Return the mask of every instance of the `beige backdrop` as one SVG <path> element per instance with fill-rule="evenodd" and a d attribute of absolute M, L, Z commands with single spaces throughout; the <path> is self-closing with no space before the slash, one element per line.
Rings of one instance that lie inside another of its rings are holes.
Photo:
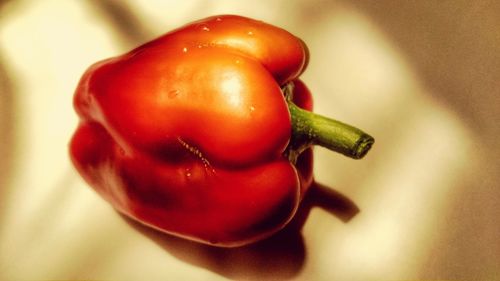
<path fill-rule="evenodd" d="M 357 280 L 500 280 L 499 189 L 500 121 L 500 1 L 405 1 L 289 0 L 215 1 L 201 0 L 179 1 L 55 1 L 0 1 L 0 280 L 86 279 L 91 280 L 224 280 L 228 279 Z M 263 20 L 282 27 L 302 38 L 310 47 L 311 61 L 303 77 L 315 96 L 317 112 L 357 125 L 376 137 L 376 145 L 365 159 L 356 161 L 316 148 L 315 175 L 321 186 L 313 196 L 311 210 L 301 231 L 288 230 L 260 244 L 236 250 L 215 249 L 146 230 L 122 218 L 84 183 L 71 166 L 67 155 L 67 143 L 77 123 L 71 102 L 76 83 L 87 66 L 98 60 L 119 54 L 184 23 L 211 15 L 225 13 L 238 14 Z"/>

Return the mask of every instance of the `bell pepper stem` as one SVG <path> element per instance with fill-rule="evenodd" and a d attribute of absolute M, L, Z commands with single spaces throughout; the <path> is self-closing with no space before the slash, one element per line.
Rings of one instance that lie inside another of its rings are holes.
<path fill-rule="evenodd" d="M 288 100 L 288 105 L 291 116 L 292 124 L 292 142 L 299 143 L 303 146 L 315 145 L 319 145 L 326 148 L 340 153 L 354 159 L 360 159 L 366 155 L 374 142 L 374 138 L 359 129 L 339 121 L 328 118 L 300 108 L 292 102 Z"/>
<path fill-rule="evenodd" d="M 292 134 L 289 152 L 289 156 L 294 162 L 300 152 L 311 145 L 318 145 L 339 153 L 354 159 L 360 159 L 364 157 L 371 148 L 374 142 L 374 138 L 359 129 L 352 126 L 336 120 L 319 115 L 301 108 L 293 103 L 293 98 L 294 86 L 293 82 L 289 82 L 282 89 L 286 98 L 291 117 L 292 129 Z"/>

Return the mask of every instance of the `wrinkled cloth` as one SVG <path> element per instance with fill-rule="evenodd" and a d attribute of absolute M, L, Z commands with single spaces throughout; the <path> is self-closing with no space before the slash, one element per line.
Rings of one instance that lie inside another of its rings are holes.
<path fill-rule="evenodd" d="M 491 280 L 498 278 L 500 259 L 499 223 L 500 143 L 500 94 L 498 84 L 500 65 L 498 34 L 500 3 L 492 1 L 417 1 L 405 2 L 383 1 L 201 1 L 0 1 L 0 280 L 88 279 L 93 280 L 227 280 L 235 279 L 346 280 L 422 280 L 426 279 Z M 311 57 L 307 71 L 302 76 L 315 97 L 315 111 L 363 128 L 376 138 L 376 145 L 365 159 L 356 161 L 315 148 L 315 176 L 318 186 L 301 224 L 257 245 L 239 249 L 215 249 L 150 231 L 123 218 L 86 185 L 70 164 L 67 145 L 78 121 L 72 106 L 72 95 L 80 77 L 89 65 L 99 60 L 117 55 L 183 24 L 207 16 L 226 13 L 256 18 L 284 28 L 302 38 L 309 47 Z"/>

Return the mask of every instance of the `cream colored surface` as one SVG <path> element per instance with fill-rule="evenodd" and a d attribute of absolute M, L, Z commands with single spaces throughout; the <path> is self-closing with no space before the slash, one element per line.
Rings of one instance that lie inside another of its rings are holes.
<path fill-rule="evenodd" d="M 84 279 L 89 280 L 224 280 L 228 279 L 359 280 L 500 280 L 499 190 L 500 122 L 500 3 L 495 1 L 330 1 L 324 0 L 178 1 L 24 1 L 0 1 L 0 280 Z M 316 148 L 315 179 L 334 193 L 333 199 L 313 208 L 300 233 L 284 235 L 290 239 L 273 239 L 266 247 L 231 250 L 217 250 L 149 232 L 129 223 L 115 212 L 86 185 L 71 167 L 67 153 L 67 143 L 78 121 L 71 105 L 73 90 L 86 67 L 95 61 L 124 52 L 137 45 L 192 20 L 224 12 L 257 18 L 282 27 L 302 38 L 310 47 L 311 61 L 303 78 L 315 96 L 317 112 L 357 125 L 376 137 L 376 145 L 365 159 L 356 161 Z"/>

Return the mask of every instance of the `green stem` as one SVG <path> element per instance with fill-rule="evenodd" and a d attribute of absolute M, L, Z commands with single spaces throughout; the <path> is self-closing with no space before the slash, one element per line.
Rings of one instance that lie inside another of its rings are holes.
<path fill-rule="evenodd" d="M 374 142 L 374 138 L 359 129 L 341 122 L 328 118 L 300 108 L 291 101 L 291 98 L 288 98 L 288 106 L 290 111 L 292 122 L 292 147 L 299 151 L 311 145 L 319 145 L 326 148 L 340 153 L 354 159 L 361 159 L 370 149 Z"/>

